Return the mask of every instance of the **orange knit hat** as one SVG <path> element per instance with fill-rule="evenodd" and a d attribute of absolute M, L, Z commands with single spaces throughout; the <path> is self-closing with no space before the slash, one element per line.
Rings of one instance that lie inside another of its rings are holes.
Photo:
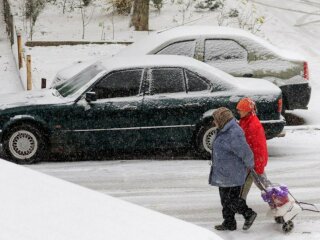
<path fill-rule="evenodd" d="M 238 103 L 236 109 L 237 107 L 237 110 L 248 112 L 255 112 L 256 110 L 256 106 L 253 100 L 252 99 L 247 97 L 248 98 L 242 98 Z"/>

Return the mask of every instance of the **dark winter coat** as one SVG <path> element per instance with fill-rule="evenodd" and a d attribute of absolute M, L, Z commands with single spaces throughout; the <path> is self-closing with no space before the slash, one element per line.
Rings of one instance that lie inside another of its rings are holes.
<path fill-rule="evenodd" d="M 229 187 L 240 186 L 244 184 L 247 173 L 247 169 L 252 169 L 254 165 L 253 154 L 249 146 L 246 141 L 243 131 L 234 118 L 232 119 L 218 132 L 212 146 L 212 162 L 211 169 L 209 177 L 209 184 L 214 186 L 225 187 Z"/>
<path fill-rule="evenodd" d="M 240 126 L 243 130 L 245 134 L 246 139 L 254 155 L 254 163 L 255 163 L 254 167 L 255 171 L 259 174 L 263 174 L 264 173 L 264 169 L 267 164 L 268 159 L 268 155 L 266 139 L 264 129 L 257 116 L 253 113 L 252 113 L 245 117 L 240 119 L 239 124 Z"/>

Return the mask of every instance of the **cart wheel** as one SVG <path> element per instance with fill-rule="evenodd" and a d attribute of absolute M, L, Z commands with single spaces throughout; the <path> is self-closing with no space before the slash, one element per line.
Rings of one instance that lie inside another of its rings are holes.
<path fill-rule="evenodd" d="M 274 218 L 274 219 L 277 224 L 283 224 L 284 222 L 284 221 L 283 217 L 279 216 L 277 217 Z"/>
<path fill-rule="evenodd" d="M 282 227 L 282 230 L 286 233 L 291 232 L 294 227 L 294 223 L 290 220 L 289 221 L 284 223 Z"/>

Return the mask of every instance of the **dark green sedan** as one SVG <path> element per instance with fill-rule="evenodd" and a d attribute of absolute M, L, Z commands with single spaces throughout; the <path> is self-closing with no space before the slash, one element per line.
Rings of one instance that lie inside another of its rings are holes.
<path fill-rule="evenodd" d="M 282 132 L 285 123 L 281 115 L 281 92 L 279 88 L 265 80 L 257 81 L 250 79 L 237 79 L 215 68 L 194 59 L 180 56 L 144 56 L 132 58 L 113 58 L 91 64 L 78 64 L 59 72 L 55 80 L 55 86 L 49 89 L 5 95 L 0 96 L 0 137 L 4 153 L 9 160 L 19 163 L 30 163 L 44 159 L 49 152 L 71 153 L 72 152 L 119 151 L 194 147 L 204 159 L 210 155 L 211 143 L 216 130 L 212 125 L 212 112 L 217 108 L 223 106 L 230 108 L 235 114 L 235 107 L 240 98 L 247 96 L 251 97 L 256 101 L 258 109 L 258 115 L 264 125 L 267 137 L 272 138 Z"/>

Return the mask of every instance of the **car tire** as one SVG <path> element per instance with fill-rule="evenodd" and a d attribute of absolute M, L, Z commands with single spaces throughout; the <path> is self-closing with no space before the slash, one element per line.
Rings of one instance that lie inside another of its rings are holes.
<path fill-rule="evenodd" d="M 209 124 L 201 127 L 200 128 L 196 136 L 196 149 L 200 156 L 201 157 L 205 159 L 209 159 L 211 158 L 212 150 L 212 143 L 216 135 L 217 131 L 217 127 L 212 125 L 213 124 Z"/>
<path fill-rule="evenodd" d="M 43 159 L 47 149 L 47 142 L 43 134 L 40 130 L 33 126 L 29 124 L 22 124 L 11 128 L 5 136 L 3 144 L 3 149 L 6 156 L 8 160 L 19 164 L 29 164 L 37 162 Z"/>

